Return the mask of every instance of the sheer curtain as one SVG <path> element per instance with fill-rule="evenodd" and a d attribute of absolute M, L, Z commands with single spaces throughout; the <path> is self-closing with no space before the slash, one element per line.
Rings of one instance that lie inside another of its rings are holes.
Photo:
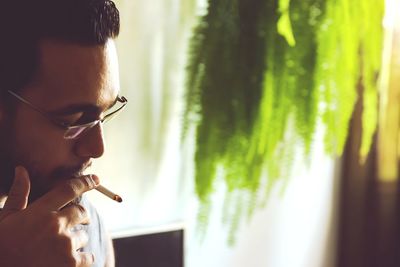
<path fill-rule="evenodd" d="M 188 170 L 181 162 L 182 156 L 185 152 L 180 143 L 181 116 L 183 104 L 184 69 L 187 51 L 187 42 L 189 38 L 195 10 L 199 10 L 193 1 L 168 0 L 135 1 L 127 0 L 115 1 L 121 13 L 121 32 L 117 42 L 120 66 L 121 92 L 130 101 L 123 113 L 104 126 L 106 141 L 106 151 L 105 156 L 95 162 L 93 171 L 99 175 L 103 184 L 122 196 L 124 200 L 121 204 L 115 203 L 94 192 L 89 195 L 102 214 L 113 236 L 119 236 L 143 230 L 148 231 L 153 228 L 163 227 L 177 224 L 181 225 L 184 218 L 184 209 L 185 199 L 189 193 L 184 173 Z"/>
<path fill-rule="evenodd" d="M 122 114 L 104 126 L 107 144 L 105 156 L 95 162 L 92 171 L 100 176 L 102 183 L 123 197 L 123 203 L 113 202 L 96 192 L 89 192 L 90 197 L 98 208 L 113 237 L 161 231 L 181 227 L 185 228 L 185 266 L 229 267 L 296 266 L 330 266 L 333 251 L 331 247 L 335 240 L 331 239 L 335 201 L 335 185 L 332 176 L 334 167 L 333 160 L 324 155 L 321 140 L 316 140 L 314 156 L 309 167 L 299 165 L 284 194 L 275 192 L 264 209 L 256 212 L 251 221 L 237 231 L 237 244 L 231 248 L 227 243 L 227 229 L 222 222 L 219 205 L 224 201 L 224 184 L 217 185 L 213 201 L 215 205 L 205 239 L 200 243 L 196 230 L 197 224 L 198 201 L 194 193 L 193 174 L 193 139 L 181 144 L 181 129 L 184 89 L 184 75 L 188 43 L 195 20 L 195 16 L 204 13 L 206 9 L 205 0 L 118 0 L 117 4 L 121 13 L 121 33 L 117 43 L 120 64 L 121 94 L 126 96 L 130 102 Z"/>

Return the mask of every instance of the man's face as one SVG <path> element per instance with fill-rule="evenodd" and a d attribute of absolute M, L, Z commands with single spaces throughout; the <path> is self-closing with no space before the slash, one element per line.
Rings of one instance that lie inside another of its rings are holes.
<path fill-rule="evenodd" d="M 36 106 L 54 115 L 61 121 L 71 124 L 88 122 L 101 118 L 114 103 L 119 91 L 118 65 L 114 42 L 110 41 L 104 46 L 83 46 L 60 42 L 44 41 L 40 43 L 39 67 L 32 83 L 18 93 Z M 16 100 L 16 113 L 11 119 L 10 134 L 13 140 L 1 140 L 9 143 L 10 160 L 15 164 L 23 165 L 28 171 L 31 181 L 31 200 L 35 199 L 51 189 L 57 182 L 80 175 L 90 164 L 92 159 L 102 156 L 104 149 L 102 126 L 99 124 L 75 140 L 66 140 L 63 136 L 65 131 L 28 106 Z"/>

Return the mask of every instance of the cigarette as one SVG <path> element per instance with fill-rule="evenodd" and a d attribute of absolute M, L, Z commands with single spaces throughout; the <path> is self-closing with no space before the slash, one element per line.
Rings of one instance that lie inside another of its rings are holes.
<path fill-rule="evenodd" d="M 122 202 L 122 198 L 118 195 L 114 193 L 108 189 L 101 185 L 98 185 L 95 189 L 111 199 L 116 201 L 120 203 Z"/>

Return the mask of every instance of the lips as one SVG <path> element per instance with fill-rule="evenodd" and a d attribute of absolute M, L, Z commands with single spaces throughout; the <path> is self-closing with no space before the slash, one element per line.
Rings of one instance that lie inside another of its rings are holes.
<path fill-rule="evenodd" d="M 83 175 L 84 171 L 89 168 L 92 164 L 90 161 L 76 166 L 68 167 L 62 167 L 58 168 L 52 173 L 51 177 L 53 177 L 55 181 L 62 181 L 67 180 L 73 178 L 77 178 Z"/>
<path fill-rule="evenodd" d="M 73 166 L 64 166 L 56 168 L 55 170 L 48 175 L 44 176 L 34 172 L 31 173 L 31 193 L 29 197 L 29 203 L 31 203 L 48 192 L 53 188 L 64 181 L 82 176 L 84 171 L 91 166 L 91 162 L 89 161 Z M 79 197 L 78 199 L 74 200 L 73 203 L 77 204 L 81 201 Z"/>
<path fill-rule="evenodd" d="M 58 169 L 54 172 L 54 176 L 53 176 L 56 182 L 57 183 L 70 179 L 81 177 L 86 169 L 90 167 L 92 165 L 91 161 L 74 167 L 63 167 Z M 80 204 L 82 199 L 82 195 L 69 202 L 72 204 Z"/>

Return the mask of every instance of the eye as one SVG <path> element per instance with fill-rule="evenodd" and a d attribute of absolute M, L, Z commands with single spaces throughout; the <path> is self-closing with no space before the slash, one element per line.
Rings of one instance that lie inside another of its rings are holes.
<path fill-rule="evenodd" d="M 56 119 L 64 124 L 71 126 L 81 124 L 83 124 L 83 122 L 85 115 L 83 112 L 78 112 L 80 113 L 68 114 L 70 115 L 57 116 Z"/>

